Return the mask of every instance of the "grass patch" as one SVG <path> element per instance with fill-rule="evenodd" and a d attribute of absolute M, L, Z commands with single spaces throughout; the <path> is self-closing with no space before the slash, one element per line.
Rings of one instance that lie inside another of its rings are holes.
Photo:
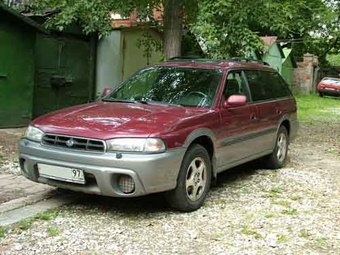
<path fill-rule="evenodd" d="M 250 236 L 254 236 L 255 239 L 260 239 L 262 237 L 256 230 L 252 229 L 249 227 L 244 227 L 241 232 L 242 234 Z"/>
<path fill-rule="evenodd" d="M 290 195 L 290 199 L 294 201 L 297 201 L 301 199 L 301 196 L 296 195 L 292 195 L 291 197 Z"/>
<path fill-rule="evenodd" d="M 297 213 L 297 209 L 291 208 L 289 208 L 284 210 L 283 209 L 282 214 L 290 215 L 293 216 L 291 215 L 296 215 Z"/>
<path fill-rule="evenodd" d="M 327 238 L 323 237 L 320 237 L 316 239 L 317 244 L 320 246 L 325 246 L 327 243 Z"/>
<path fill-rule="evenodd" d="M 54 237 L 59 235 L 60 231 L 57 227 L 51 227 L 53 226 L 47 228 L 47 233 L 49 237 Z"/>
<path fill-rule="evenodd" d="M 33 223 L 33 219 L 32 218 L 28 218 L 23 220 L 19 223 L 19 226 L 18 224 L 19 229 L 24 231 L 30 229 Z"/>
<path fill-rule="evenodd" d="M 0 226 L 0 239 L 5 237 L 6 231 L 6 229 L 5 228 Z"/>
<path fill-rule="evenodd" d="M 287 242 L 288 241 L 288 237 L 285 235 L 283 234 L 279 234 L 276 236 L 278 241 L 281 242 Z"/>
<path fill-rule="evenodd" d="M 302 229 L 299 234 L 299 236 L 304 238 L 308 238 L 312 235 L 307 231 L 308 230 Z"/>
<path fill-rule="evenodd" d="M 59 212 L 56 210 L 50 210 L 45 212 L 39 213 L 36 217 L 35 215 L 35 219 L 37 219 L 47 221 L 51 220 L 57 217 Z"/>
<path fill-rule="evenodd" d="M 337 98 L 325 97 L 321 98 L 315 94 L 311 95 L 294 95 L 297 101 L 298 109 L 298 118 L 300 122 L 308 123 L 310 124 L 316 121 L 323 121 L 327 120 L 333 122 L 333 121 L 337 122 L 340 118 L 340 100 Z"/>
<path fill-rule="evenodd" d="M 284 200 L 276 200 L 271 203 L 285 207 L 290 207 L 290 203 L 288 201 Z"/>
<path fill-rule="evenodd" d="M 274 218 L 276 216 L 274 214 L 270 213 L 268 214 L 267 214 L 263 217 L 270 219 L 270 218 Z"/>

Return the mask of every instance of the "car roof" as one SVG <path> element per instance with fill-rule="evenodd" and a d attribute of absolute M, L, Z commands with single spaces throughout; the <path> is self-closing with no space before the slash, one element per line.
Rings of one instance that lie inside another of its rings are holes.
<path fill-rule="evenodd" d="M 276 71 L 267 64 L 263 62 L 254 62 L 257 60 L 241 59 L 220 60 L 208 59 L 199 59 L 175 58 L 155 66 L 163 66 L 186 67 L 196 68 L 219 69 L 259 69 L 261 70 Z"/>

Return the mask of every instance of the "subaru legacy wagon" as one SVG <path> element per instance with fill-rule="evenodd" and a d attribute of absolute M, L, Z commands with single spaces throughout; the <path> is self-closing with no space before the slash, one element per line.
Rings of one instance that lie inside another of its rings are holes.
<path fill-rule="evenodd" d="M 60 110 L 40 117 L 32 121 L 19 145 L 21 170 L 24 176 L 33 181 L 75 191 L 114 197 L 134 197 L 154 193 L 163 192 L 170 206 L 181 211 L 192 211 L 202 207 L 212 182 L 216 180 L 218 173 L 252 160 L 262 157 L 269 168 L 280 168 L 285 164 L 289 143 L 297 133 L 297 113 L 296 102 L 286 83 L 279 73 L 266 65 L 245 61 L 225 61 L 176 59 L 161 64 L 147 67 L 141 70 L 97 101 Z"/>

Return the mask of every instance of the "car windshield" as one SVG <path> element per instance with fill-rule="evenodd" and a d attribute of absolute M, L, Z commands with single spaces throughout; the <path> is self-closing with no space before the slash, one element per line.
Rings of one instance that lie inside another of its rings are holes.
<path fill-rule="evenodd" d="M 214 101 L 215 95 L 222 76 L 222 71 L 213 69 L 184 68 L 176 67 L 149 67 L 138 72 L 125 82 L 123 82 L 121 86 L 102 100 L 105 101 L 133 102 L 150 103 L 171 104 L 192 107 L 211 107 Z"/>
<path fill-rule="evenodd" d="M 330 84 L 338 86 L 340 86 L 340 79 L 332 78 L 326 78 L 321 81 L 325 84 Z"/>

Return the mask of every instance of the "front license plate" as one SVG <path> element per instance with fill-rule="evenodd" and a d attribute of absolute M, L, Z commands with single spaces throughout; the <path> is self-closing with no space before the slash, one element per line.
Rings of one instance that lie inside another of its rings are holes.
<path fill-rule="evenodd" d="M 39 174 L 42 177 L 68 182 L 80 184 L 85 184 L 84 171 L 79 169 L 49 165 L 42 164 L 38 164 L 38 168 Z"/>

